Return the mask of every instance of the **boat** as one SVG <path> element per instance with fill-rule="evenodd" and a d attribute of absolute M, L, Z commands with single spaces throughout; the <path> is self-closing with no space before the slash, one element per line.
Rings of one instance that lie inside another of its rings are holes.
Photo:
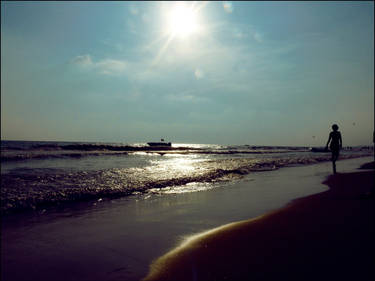
<path fill-rule="evenodd" d="M 153 147 L 157 146 L 158 147 L 170 147 L 172 146 L 171 142 L 165 142 L 164 139 L 160 139 L 162 140 L 159 142 L 150 142 L 146 143 L 150 146 L 154 146 Z"/>
<path fill-rule="evenodd" d="M 324 153 L 331 152 L 331 151 L 324 147 L 313 147 L 309 149 L 311 150 L 309 151 L 314 152 L 320 152 Z"/>

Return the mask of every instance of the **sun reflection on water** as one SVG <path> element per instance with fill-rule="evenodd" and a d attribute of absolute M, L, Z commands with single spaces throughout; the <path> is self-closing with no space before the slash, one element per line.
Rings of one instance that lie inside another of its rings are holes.
<path fill-rule="evenodd" d="M 195 192 L 202 191 L 206 191 L 214 188 L 216 186 L 212 183 L 208 183 L 193 182 L 180 186 L 171 186 L 163 188 L 154 188 L 149 190 L 148 192 L 154 194 L 178 194 Z"/>
<path fill-rule="evenodd" d="M 180 174 L 187 175 L 192 174 L 200 169 L 198 163 L 204 161 L 203 159 L 195 159 L 198 157 L 190 156 L 172 155 L 168 155 L 167 159 L 163 161 L 157 160 L 152 160 L 151 163 L 155 164 L 147 168 L 154 173 L 162 172 L 168 174 Z"/>

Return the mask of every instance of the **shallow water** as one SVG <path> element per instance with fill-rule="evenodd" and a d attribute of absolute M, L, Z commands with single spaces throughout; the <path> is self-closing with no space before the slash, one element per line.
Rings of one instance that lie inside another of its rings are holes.
<path fill-rule="evenodd" d="M 64 202 L 94 200 L 108 198 L 113 198 L 147 192 L 167 194 L 168 193 L 193 192 L 213 189 L 215 182 L 235 180 L 253 172 L 278 169 L 285 166 L 309 164 L 330 160 L 330 153 L 313 153 L 304 147 L 221 146 L 217 145 L 177 144 L 170 148 L 154 148 L 148 147 L 143 144 L 99 144 L 44 142 L 8 142 L 2 142 L 1 181 L 1 213 L 8 213 L 23 210 L 43 210 Z M 352 158 L 371 154 L 368 150 L 343 151 L 341 158 Z"/>

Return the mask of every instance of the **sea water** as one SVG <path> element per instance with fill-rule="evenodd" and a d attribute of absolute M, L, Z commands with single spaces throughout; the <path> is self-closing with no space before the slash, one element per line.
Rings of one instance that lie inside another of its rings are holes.
<path fill-rule="evenodd" d="M 170 147 L 150 147 L 144 143 L 103 143 L 57 142 L 1 141 L 1 210 L 3 214 L 23 210 L 40 210 L 66 202 L 74 202 L 122 197 L 141 193 L 164 194 L 203 191 L 214 188 L 218 182 L 238 180 L 243 176 L 250 173 L 262 171 L 271 171 L 286 166 L 310 164 L 330 160 L 330 153 L 312 152 L 309 147 L 303 147 L 236 145 L 229 146 L 210 144 L 174 144 Z M 354 149 L 342 151 L 340 158 L 344 159 L 371 155 L 372 151 L 367 147 L 358 147 Z"/>

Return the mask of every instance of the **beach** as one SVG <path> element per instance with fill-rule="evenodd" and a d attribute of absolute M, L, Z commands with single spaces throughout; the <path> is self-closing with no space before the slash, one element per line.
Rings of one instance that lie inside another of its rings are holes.
<path fill-rule="evenodd" d="M 374 1 L 285 2 L 240 1 L 33 1 L 1 1 L 1 106 L 0 177 L 0 281 L 258 280 L 375 280 L 374 219 L 374 198 L 368 195 L 374 184 Z"/>
<path fill-rule="evenodd" d="M 78 203 L 35 213 L 24 213 L 11 215 L 2 219 L 1 256 L 2 280 L 139 280 L 147 275 L 148 268 L 151 262 L 183 243 L 187 237 L 234 222 L 243 221 L 280 209 L 294 199 L 326 191 L 328 187 L 321 183 L 331 174 L 331 163 L 324 162 L 317 164 L 283 168 L 278 170 L 250 173 L 241 180 L 218 183 L 213 188 L 199 192 L 173 193 L 150 193 L 109 200 L 102 200 Z M 354 172 L 360 165 L 372 161 L 371 156 L 338 161 L 338 172 Z M 275 233 L 280 226 L 273 225 L 271 233 Z M 254 237 L 253 241 L 256 245 L 260 237 Z M 225 246 L 220 246 L 227 257 Z M 230 252 L 235 254 L 236 245 Z M 365 240 L 366 234 L 359 231 Z M 233 254 L 224 260 L 233 259 Z M 179 280 L 175 275 L 172 279 Z M 285 243 L 284 247 L 290 246 Z"/>
<path fill-rule="evenodd" d="M 375 243 L 374 190 L 374 170 L 340 173 L 330 176 L 323 182 L 330 187 L 327 191 L 295 200 L 282 209 L 271 212 L 257 218 L 233 223 L 193 236 L 181 245 L 157 260 L 152 266 L 151 272 L 144 280 L 333 280 L 374 280 Z"/>

